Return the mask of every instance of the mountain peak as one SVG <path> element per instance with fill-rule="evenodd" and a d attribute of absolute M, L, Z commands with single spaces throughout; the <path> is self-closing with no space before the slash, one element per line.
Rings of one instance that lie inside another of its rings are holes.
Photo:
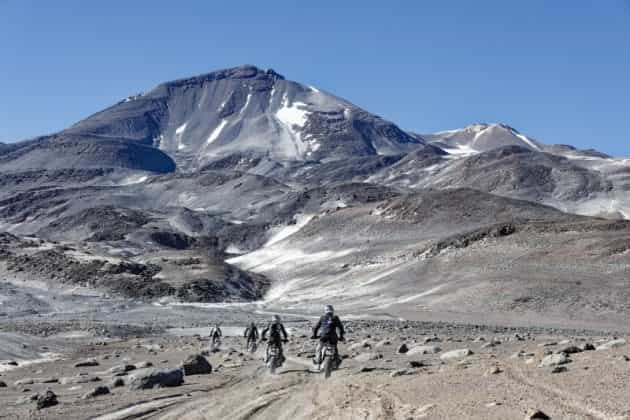
<path fill-rule="evenodd" d="M 246 64 L 240 66 L 218 70 L 211 72 L 167 82 L 160 84 L 157 89 L 164 87 L 178 87 L 192 85 L 200 85 L 208 82 L 226 79 L 238 80 L 239 79 L 268 79 L 272 81 L 281 80 L 285 80 L 284 76 L 271 69 L 265 70 L 253 65 Z"/>

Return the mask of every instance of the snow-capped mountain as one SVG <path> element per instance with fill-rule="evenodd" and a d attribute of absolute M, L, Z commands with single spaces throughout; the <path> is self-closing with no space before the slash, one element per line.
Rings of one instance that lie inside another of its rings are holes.
<path fill-rule="evenodd" d="M 482 123 L 470 125 L 462 129 L 444 131 L 432 134 L 420 135 L 420 137 L 452 154 L 465 154 L 463 155 L 478 153 L 506 146 L 518 146 L 537 151 L 543 151 L 544 146 L 536 141 L 520 133 L 516 129 L 504 124 L 489 124 Z"/>
<path fill-rule="evenodd" d="M 290 81 L 272 70 L 262 70 L 253 66 L 243 66 L 165 83 L 146 93 L 132 96 L 92 116 L 57 134 L 25 143 L 16 165 L 6 164 L 10 167 L 74 167 L 115 166 L 166 172 L 175 169 L 165 160 L 172 158 L 181 170 L 197 169 L 212 161 L 238 153 L 253 156 L 264 156 L 275 161 L 326 161 L 361 156 L 402 154 L 424 144 L 392 123 L 361 109 L 347 101 L 325 92 Z M 128 161 L 123 158 L 129 155 L 151 157 L 149 161 Z M 67 156 L 56 156 L 57 147 L 72 152 Z M 38 149 L 44 149 L 49 161 L 42 161 Z M 72 159 L 75 154 L 82 158 Z M 145 147 L 153 148 L 142 152 Z"/>

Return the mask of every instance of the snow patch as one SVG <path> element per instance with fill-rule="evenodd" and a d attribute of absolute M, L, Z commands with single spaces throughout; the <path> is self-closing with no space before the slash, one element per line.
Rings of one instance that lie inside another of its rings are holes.
<path fill-rule="evenodd" d="M 122 179 L 119 183 L 119 185 L 123 186 L 128 185 L 139 184 L 144 182 L 149 178 L 148 175 L 132 175 Z"/>
<path fill-rule="evenodd" d="M 305 110 L 306 104 L 300 102 L 296 102 L 289 106 L 288 104 L 288 100 L 285 96 L 282 107 L 276 112 L 276 116 L 279 121 L 286 125 L 290 127 L 297 126 L 301 128 L 303 127 L 308 119 L 309 112 Z"/>
<path fill-rule="evenodd" d="M 273 233 L 272 235 L 264 245 L 266 247 L 278 242 L 296 233 L 310 221 L 315 215 L 296 215 L 295 220 L 295 224 L 282 227 L 278 229 L 272 229 Z"/>
<path fill-rule="evenodd" d="M 225 119 L 223 119 L 220 124 L 216 127 L 210 135 L 207 141 L 208 145 L 212 143 L 216 140 L 217 140 L 225 126 L 227 125 L 228 121 Z"/>
<path fill-rule="evenodd" d="M 470 155 L 477 154 L 480 152 L 479 151 L 467 145 L 457 145 L 456 147 L 452 148 L 442 148 L 443 150 L 452 155 Z"/>
<path fill-rule="evenodd" d="M 248 93 L 245 104 L 244 105 L 241 109 L 239 113 L 239 115 L 242 115 L 247 108 L 251 100 L 252 94 L 253 93 Z"/>

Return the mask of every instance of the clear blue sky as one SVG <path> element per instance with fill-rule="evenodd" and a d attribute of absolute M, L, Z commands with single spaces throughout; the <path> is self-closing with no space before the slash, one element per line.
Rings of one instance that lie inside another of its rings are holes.
<path fill-rule="evenodd" d="M 119 0 L 97 1 L 73 0 L 0 0 L 0 141 L 16 140 L 59 130 L 123 98 L 164 81 L 246 63 L 274 69 L 288 78 L 327 90 L 397 123 L 402 128 L 423 133 L 459 127 L 475 122 L 504 122 L 546 143 L 567 143 L 620 155 L 630 155 L 630 0 L 424 1 L 200 1 Z"/>

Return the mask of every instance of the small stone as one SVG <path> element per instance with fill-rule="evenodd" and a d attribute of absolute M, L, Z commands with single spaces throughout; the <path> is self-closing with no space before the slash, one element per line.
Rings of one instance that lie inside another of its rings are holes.
<path fill-rule="evenodd" d="M 148 368 L 153 366 L 153 363 L 149 361 L 142 361 L 140 362 L 135 364 L 136 369 L 143 369 Z"/>
<path fill-rule="evenodd" d="M 110 390 L 108 387 L 104 386 L 98 386 L 82 396 L 82 399 L 89 399 L 94 398 L 98 396 L 110 394 Z"/>
<path fill-rule="evenodd" d="M 503 371 L 497 366 L 492 366 L 487 372 L 488 375 L 493 375 L 501 373 Z"/>
<path fill-rule="evenodd" d="M 365 362 L 375 360 L 382 359 L 383 356 L 379 353 L 362 353 L 354 357 L 355 360 L 359 362 Z"/>
<path fill-rule="evenodd" d="M 410 367 L 415 368 L 425 367 L 427 365 L 422 361 L 417 361 L 411 360 L 413 361 L 409 361 L 409 363 Z"/>
<path fill-rule="evenodd" d="M 399 370 L 395 370 L 389 374 L 391 375 L 389 376 L 394 377 L 410 375 L 414 374 L 414 372 L 406 370 L 407 369 L 397 369 Z"/>

